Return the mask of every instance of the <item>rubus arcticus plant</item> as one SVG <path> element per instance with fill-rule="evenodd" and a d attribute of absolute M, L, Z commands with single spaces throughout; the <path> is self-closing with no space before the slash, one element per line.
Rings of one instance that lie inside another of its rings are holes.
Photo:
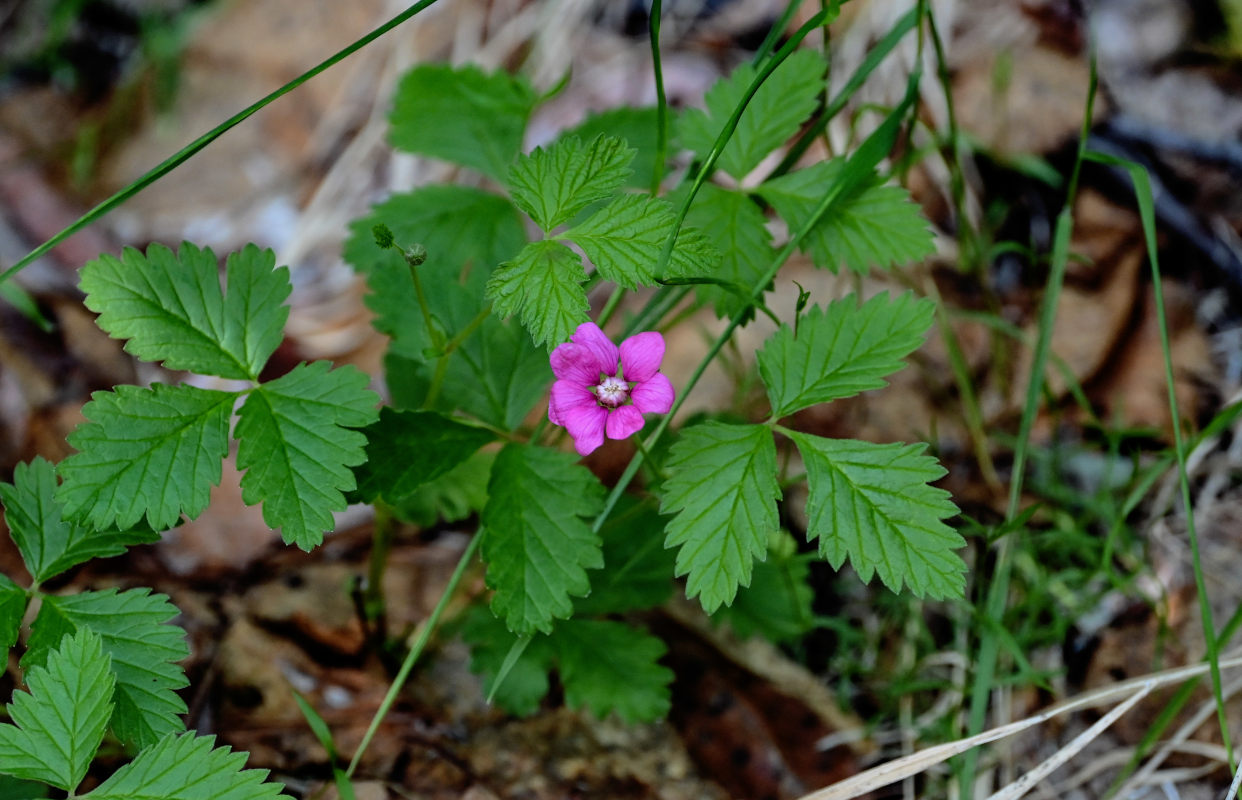
<path fill-rule="evenodd" d="M 544 97 L 522 76 L 435 64 L 415 66 L 399 83 L 390 118 L 393 147 L 455 164 L 479 176 L 471 185 L 432 185 L 394 194 L 353 224 L 343 255 L 367 281 L 377 329 L 388 336 L 384 405 L 359 370 L 313 361 L 268 381 L 259 377 L 282 336 L 291 281 L 272 253 L 250 245 L 226 257 L 222 283 L 216 254 L 189 244 L 103 255 L 82 267 L 80 286 L 100 325 L 138 359 L 239 383 L 230 391 L 161 383 L 95 392 L 69 442 L 78 451 L 56 465 L 40 459 L 20 466 L 0 491 L 9 528 L 31 578 L 27 586 L 0 575 L 0 641 L 8 651 L 24 642 L 20 663 L 25 687 L 14 693 L 0 742 L 1 787 L 27 792 L 30 781 L 93 800 L 151 797 L 257 800 L 282 791 L 240 755 L 183 729 L 186 641 L 168 599 L 142 588 L 57 594 L 40 590 L 45 581 L 89 559 L 119 554 L 204 511 L 233 439 L 244 497 L 289 544 L 312 550 L 349 502 L 377 507 L 376 537 L 390 537 L 394 520 L 422 524 L 477 515 L 479 524 L 444 597 L 408 655 L 352 764 L 335 770 L 344 786 L 435 627 L 466 566 L 481 554 L 491 603 L 465 614 L 460 628 L 492 698 L 514 714 L 535 710 L 557 671 L 567 704 L 638 722 L 667 712 L 672 672 L 660 663 L 666 645 L 625 613 L 660 606 L 677 588 L 738 630 L 795 639 L 811 625 L 807 562 L 778 522 L 784 472 L 777 444 L 806 467 L 808 538 L 828 564 L 924 598 L 954 598 L 964 591 L 963 539 L 944 522 L 957 512 L 947 493 L 931 485 L 945 473 L 923 444 L 881 444 L 813 435 L 780 422 L 803 409 L 881 387 L 923 341 L 935 307 L 910 293 L 799 304 L 756 353 L 771 414 L 748 422 L 735 415 L 680 420 L 677 412 L 721 347 L 761 312 L 790 254 L 800 249 L 821 269 L 859 273 L 915 261 L 932 253 L 932 235 L 906 191 L 877 171 L 915 112 L 916 72 L 903 101 L 848 156 L 760 175 L 778 148 L 800 153 L 884 55 L 883 51 L 825 105 L 826 58 L 799 43 L 833 16 L 831 7 L 817 14 L 777 51 L 766 48 L 708 91 L 705 108 L 678 113 L 668 133 L 666 105 L 604 111 L 531 152 L 521 151 L 527 122 Z M 662 368 L 666 338 L 685 301 L 728 322 L 700 364 L 688 374 Z M 608 488 L 580 461 L 607 439 L 633 439 L 635 451 L 619 481 Z M 105 735 L 136 753 L 132 761 L 84 795 L 75 794 Z M 128 190 L 131 195 L 196 151 L 197 143 Z M 910 11 L 885 46 L 918 27 L 921 11 Z M 779 247 L 769 224 L 773 213 L 790 231 Z M 373 600 L 387 549 L 377 540 Z M 632 480 L 645 462 L 652 476 L 640 490 Z"/>

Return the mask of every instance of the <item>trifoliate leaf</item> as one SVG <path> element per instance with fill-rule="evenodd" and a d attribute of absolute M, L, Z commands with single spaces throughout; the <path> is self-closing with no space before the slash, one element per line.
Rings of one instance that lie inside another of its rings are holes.
<path fill-rule="evenodd" d="M 622 195 L 578 225 L 565 232 L 563 236 L 577 244 L 606 279 L 630 289 L 656 284 L 655 274 L 665 242 L 672 233 L 676 223 L 676 216 L 667 202 L 641 194 Z M 684 276 L 710 274 L 717 268 L 720 255 L 702 233 L 692 228 L 684 227 L 679 232 L 667 270 L 667 276 Z"/>
<path fill-rule="evenodd" d="M 752 98 L 717 163 L 718 167 L 739 180 L 746 176 L 770 153 L 797 133 L 801 124 L 812 112 L 824 87 L 825 62 L 819 54 L 810 50 L 801 50 L 794 53 L 773 72 Z M 680 143 L 702 157 L 707 156 L 724 126 L 742 100 L 757 74 L 754 65 L 747 63 L 738 67 L 728 78 L 718 81 L 705 95 L 707 110 L 689 109 L 676 120 L 675 130 Z"/>
<path fill-rule="evenodd" d="M 873 182 L 837 200 L 803 240 L 801 249 L 809 255 L 817 266 L 837 272 L 842 263 L 855 272 L 864 275 L 873 264 L 883 268 L 919 260 L 934 252 L 933 238 L 927 223 L 905 189 L 898 186 L 877 185 Z M 759 194 L 772 205 L 793 231 L 797 231 L 810 219 L 830 187 L 842 174 L 846 163 L 843 158 L 818 164 L 769 181 L 760 187 Z"/>
<path fill-rule="evenodd" d="M 632 163 L 632 170 L 624 185 L 635 188 L 650 188 L 658 148 L 657 129 L 657 109 L 653 107 L 632 108 L 621 107 L 587 115 L 586 119 L 577 126 L 564 132 L 563 136 L 576 136 L 587 142 L 600 134 L 621 137 L 629 147 L 636 149 L 636 155 Z"/>
<path fill-rule="evenodd" d="M 562 137 L 546 148 L 538 148 L 527 156 L 520 156 L 509 172 L 507 184 L 516 204 L 524 211 L 546 232 L 568 221 L 592 203 L 609 197 L 628 177 L 635 152 L 622 139 L 602 134 L 586 142 L 576 137 Z"/>
<path fill-rule="evenodd" d="M 0 723 L 0 772 L 19 778 L 42 781 L 72 793 L 82 780 L 101 742 L 112 711 L 112 700 L 115 681 L 110 657 L 104 652 L 99 635 L 84 630 L 75 635 L 64 637 L 47 657 L 45 665 L 27 670 L 26 679 L 29 692 L 16 691 L 6 711 L 14 724 Z"/>
<path fill-rule="evenodd" d="M 500 72 L 486 73 L 472 64 L 457 69 L 445 64 L 419 65 L 408 72 L 398 85 L 390 118 L 390 139 L 394 147 L 405 151 L 427 155 L 469 167 L 502 181 L 520 149 L 527 121 L 538 99 L 534 90 L 524 78 Z"/>
<path fill-rule="evenodd" d="M 422 244 L 427 250 L 427 260 L 417 267 L 432 315 L 443 314 L 442 288 L 463 283 L 471 296 L 478 298 L 495 266 L 516 256 L 526 241 L 520 213 L 506 198 L 477 189 L 453 185 L 433 185 L 394 195 L 373 207 L 368 215 L 350 224 L 350 236 L 343 247 L 344 258 L 358 271 L 366 275 L 371 292 L 365 302 L 376 315 L 375 327 L 392 338 L 391 351 L 414 360 L 424 360 L 423 351 L 430 346 L 408 265 L 398 252 L 377 248 L 371 229 L 380 223 L 389 227 L 400 247 Z"/>
<path fill-rule="evenodd" d="M 170 386 L 157 383 L 148 388 L 120 385 L 112 392 L 95 392 L 82 413 L 89 420 L 68 436 L 68 442 L 80 452 L 67 458 L 57 466 L 64 483 L 56 490 L 55 499 L 63 505 L 66 518 L 87 522 L 96 529 L 133 528 L 144 517 L 157 532 L 177 525 L 183 512 L 193 519 L 207 507 L 211 487 L 221 482 L 221 461 L 228 449 L 228 426 L 235 397 L 233 393 L 202 389 L 188 385 Z"/>
<path fill-rule="evenodd" d="M 322 542 L 323 532 L 333 528 L 332 512 L 347 507 L 343 491 L 356 488 L 350 467 L 364 461 L 366 436 L 353 428 L 365 427 L 377 419 L 378 395 L 367 389 L 368 377 L 350 365 L 329 371 L 329 362 L 318 361 L 300 365 L 288 374 L 254 389 L 240 410 L 235 435 L 239 442 L 237 466 L 246 471 L 240 482 L 246 504 L 263 503 L 263 518 L 268 525 L 281 528 L 283 540 L 307 551 Z"/>
<path fill-rule="evenodd" d="M 711 275 L 747 294 L 769 269 L 775 254 L 770 245 L 772 237 L 768 231 L 763 213 L 748 195 L 707 184 L 702 187 L 692 203 L 687 218 L 687 223 L 696 227 L 722 254 L 720 265 Z M 746 299 L 742 294 L 714 285 L 697 285 L 696 294 L 703 300 L 713 303 L 718 316 L 729 317 L 740 310 Z"/>
<path fill-rule="evenodd" d="M 512 261 L 505 262 L 496 269 L 487 285 L 487 295 L 493 302 L 496 313 L 503 316 L 518 315 L 536 345 L 555 345 L 568 340 L 579 324 L 587 320 L 588 301 L 581 285 L 587 277 L 579 257 L 565 246 L 552 240 L 529 243 Z"/>
<path fill-rule="evenodd" d="M 463 639 L 471 646 L 470 670 L 483 678 L 484 695 L 492 696 L 495 703 L 509 713 L 522 716 L 533 714 L 549 691 L 549 675 L 554 655 L 549 637 L 537 635 L 527 645 L 497 689 L 495 682 L 511 649 L 517 641 L 517 637 L 506 628 L 504 623 L 483 607 L 475 606 L 468 611 L 461 631 Z"/>
<path fill-rule="evenodd" d="M 381 409 L 378 421 L 361 431 L 367 438 L 366 461 L 353 469 L 357 485 L 354 495 L 360 501 L 369 503 L 381 496 L 390 504 L 400 503 L 421 486 L 446 473 L 495 437 L 485 429 L 464 425 L 435 412 L 419 411 L 400 411 L 386 407 Z"/>
<path fill-rule="evenodd" d="M 825 310 L 813 305 L 799 321 L 796 336 L 789 324 L 784 324 L 766 342 L 758 353 L 759 369 L 767 389 L 774 417 L 781 417 L 812 405 L 850 396 L 887 385 L 884 377 L 904 367 L 902 359 L 922 344 L 934 317 L 934 305 L 929 301 L 917 299 L 909 292 L 891 299 L 886 291 L 859 306 L 853 295 L 830 303 Z"/>
<path fill-rule="evenodd" d="M 495 454 L 487 451 L 480 451 L 473 454 L 463 462 L 439 477 L 423 485 L 394 507 L 394 513 L 397 518 L 421 527 L 429 527 L 439 522 L 457 522 L 481 511 L 487 500 L 487 486 Z"/>
<path fill-rule="evenodd" d="M 946 491 L 927 485 L 946 473 L 933 457 L 922 455 L 927 445 L 879 444 L 853 440 L 835 440 L 789 431 L 805 461 L 808 475 L 808 538 L 819 540 L 820 553 L 836 569 L 847 559 L 865 582 L 877 573 L 885 585 L 896 593 L 906 584 L 916 595 L 941 599 L 963 595 L 965 564 L 954 551 L 965 544 L 963 539 L 940 520 L 959 513 Z"/>
<path fill-rule="evenodd" d="M 627 493 L 620 501 L 600 533 L 603 543 L 604 568 L 590 573 L 591 591 L 588 596 L 575 600 L 575 617 L 600 614 L 609 614 L 654 607 L 666 601 L 672 593 L 674 554 L 663 547 L 663 531 L 667 520 L 659 515 L 652 505 L 640 503 Z"/>
<path fill-rule="evenodd" d="M 600 541 L 584 518 L 597 514 L 602 508 L 603 488 L 593 474 L 569 454 L 538 447 L 511 444 L 502 449 L 494 464 L 489 489 L 489 500 L 481 515 L 486 531 L 482 545 L 483 559 L 488 563 L 487 584 L 496 591 L 491 606 L 513 632 L 522 635 L 551 630 L 553 620 L 567 618 L 574 608 L 569 596 L 583 596 L 591 586 L 585 570 L 602 567 Z"/>
<path fill-rule="evenodd" d="M 247 752 L 233 752 L 226 746 L 213 749 L 215 736 L 198 737 L 193 733 L 166 736 L 153 746 L 142 751 L 133 761 L 117 770 L 113 775 L 89 793 L 83 796 L 84 800 L 266 800 L 283 796 L 281 784 L 264 782 L 268 775 L 268 770 L 244 769 Z"/>
<path fill-rule="evenodd" d="M 287 268 L 276 269 L 274 253 L 249 245 L 227 257 L 227 297 L 222 290 L 215 253 L 184 242 L 176 254 L 163 245 L 151 244 L 145 256 L 134 248 L 126 248 L 119 259 L 107 254 L 82 266 L 80 284 L 89 309 L 99 313 L 97 324 L 115 338 L 128 339 L 125 349 L 144 361 L 162 361 L 167 368 L 236 379 L 256 380 L 266 361 L 279 344 L 289 309 L 283 303 L 291 291 Z"/>
<path fill-rule="evenodd" d="M 13 484 L 0 483 L 0 497 L 11 536 L 21 553 L 27 569 L 38 584 L 88 559 L 116 556 L 124 552 L 129 545 L 158 541 L 160 537 L 154 531 L 143 529 L 124 531 L 109 530 L 99 531 L 64 521 L 62 508 L 54 496 L 57 485 L 55 467 L 40 456 L 29 463 L 20 463 L 15 467 Z"/>
<path fill-rule="evenodd" d="M 573 619 L 559 624 L 552 635 L 567 705 L 574 708 L 588 708 L 600 718 L 614 712 L 625 722 L 647 722 L 663 717 L 670 709 L 670 686 L 674 676 L 672 671 L 658 663 L 667 651 L 664 642 L 656 637 L 622 622 Z"/>
<path fill-rule="evenodd" d="M 102 638 L 103 650 L 110 655 L 116 682 L 110 726 L 118 738 L 139 748 L 148 747 L 167 733 L 185 730 L 180 716 L 187 708 L 175 691 L 188 685 L 184 672 L 176 663 L 188 657 L 189 651 L 182 628 L 166 623 L 179 613 L 163 594 L 151 594 L 149 589 L 141 588 L 119 592 L 115 589 L 64 596 L 45 596 L 21 663 L 25 670 L 46 663 L 50 652 L 66 636 L 88 629 Z"/>
<path fill-rule="evenodd" d="M 4 656 L 17 640 L 28 603 L 28 597 L 27 592 L 5 575 L 0 574 L 0 656 Z"/>
<path fill-rule="evenodd" d="M 687 575 L 687 596 L 699 596 L 703 608 L 710 614 L 723 604 L 731 603 L 740 585 L 750 585 L 753 562 L 765 558 L 769 535 L 778 529 L 776 501 L 782 496 L 777 480 L 776 452 L 771 433 L 765 426 L 726 424 L 712 421 L 686 428 L 671 449 L 665 465 L 671 476 L 664 483 L 661 513 L 678 512 L 667 525 L 665 547 L 681 546 L 676 563 L 676 576 Z"/>
<path fill-rule="evenodd" d="M 797 553 L 795 544 L 787 532 L 780 532 L 780 539 L 788 542 L 789 548 L 770 548 L 767 560 L 755 564 L 751 584 L 747 587 L 740 589 L 732 605 L 720 608 L 713 616 L 714 620 L 727 622 L 739 636 L 748 637 L 759 635 L 778 643 L 799 638 L 812 629 L 814 622 L 812 608 L 813 592 L 809 584 L 809 555 Z"/>

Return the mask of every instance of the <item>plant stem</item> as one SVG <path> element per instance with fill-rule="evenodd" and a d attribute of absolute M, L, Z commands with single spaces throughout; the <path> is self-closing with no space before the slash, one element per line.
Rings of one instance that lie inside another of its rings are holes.
<path fill-rule="evenodd" d="M 664 168 L 667 157 L 667 101 L 663 76 L 659 41 L 662 10 L 662 0 L 652 0 L 649 16 L 649 36 L 653 67 L 653 74 L 657 96 L 657 135 L 656 150 L 651 180 L 650 191 L 652 195 L 658 195 L 664 172 Z"/>
<path fill-rule="evenodd" d="M 378 497 L 374 504 L 375 514 L 371 547 L 369 558 L 367 583 L 363 593 L 363 607 L 368 623 L 383 619 L 384 613 L 383 579 L 392 545 L 395 522 L 392 507 Z M 380 624 L 381 631 L 385 626 Z"/>
<path fill-rule="evenodd" d="M 481 527 L 470 540 L 459 559 L 458 563 L 433 611 L 419 630 L 417 637 L 375 714 L 354 755 L 345 774 L 352 778 L 365 751 L 386 715 L 390 711 L 414 666 L 437 627 L 450 599 L 463 578 L 469 564 L 479 547 L 485 532 Z"/>

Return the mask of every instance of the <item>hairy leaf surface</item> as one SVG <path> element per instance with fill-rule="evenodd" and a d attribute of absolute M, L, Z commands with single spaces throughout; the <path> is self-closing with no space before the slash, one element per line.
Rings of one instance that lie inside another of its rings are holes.
<path fill-rule="evenodd" d="M 517 314 L 536 345 L 556 345 L 567 340 L 580 323 L 587 321 L 588 302 L 581 284 L 587 277 L 579 256 L 555 240 L 529 243 L 515 258 L 497 268 L 487 286 L 487 295 L 493 302 L 496 313 L 505 316 Z"/>
<path fill-rule="evenodd" d="M 771 433 L 765 426 L 728 424 L 711 421 L 686 428 L 671 449 L 666 465 L 670 476 L 663 485 L 662 513 L 676 512 L 666 529 L 665 547 L 680 547 L 677 557 L 676 575 L 687 575 L 687 597 L 698 596 L 708 614 L 732 601 L 740 585 L 749 585 L 754 561 L 764 559 L 769 536 L 778 529 L 776 501 L 782 496 L 777 480 L 776 452 Z"/>
<path fill-rule="evenodd" d="M 530 155 L 520 156 L 508 174 L 508 185 L 515 203 L 524 211 L 546 232 L 568 221 L 592 203 L 609 197 L 628 177 L 635 152 L 622 140 L 613 136 L 599 135 L 588 141 L 571 136 L 561 138 L 546 148 L 536 148 Z"/>
<path fill-rule="evenodd" d="M 264 782 L 268 775 L 268 770 L 244 769 L 248 753 L 234 752 L 227 746 L 214 748 L 215 736 L 199 737 L 192 733 L 166 736 L 83 797 L 89 800 L 265 800 L 283 796 L 281 784 Z"/>

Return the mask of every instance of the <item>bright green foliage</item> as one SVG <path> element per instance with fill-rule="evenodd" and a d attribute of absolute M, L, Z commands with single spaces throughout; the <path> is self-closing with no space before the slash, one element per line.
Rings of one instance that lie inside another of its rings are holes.
<path fill-rule="evenodd" d="M 493 467 L 488 500 L 481 517 L 486 529 L 481 551 L 488 565 L 487 584 L 496 591 L 491 608 L 506 621 L 508 628 L 519 635 L 551 631 L 553 619 L 564 619 L 574 611 L 570 596 L 583 596 L 591 587 L 585 570 L 603 566 L 599 541 L 584 518 L 596 515 L 602 507 L 603 489 L 595 477 L 570 454 L 528 445 L 509 444 L 500 452 Z"/>
<path fill-rule="evenodd" d="M 908 292 L 893 299 L 885 291 L 860 306 L 853 295 L 830 303 L 826 309 L 812 306 L 799 321 L 796 336 L 793 329 L 786 323 L 767 340 L 758 354 L 760 372 L 766 386 L 774 417 L 783 417 L 800 409 L 885 386 L 885 377 L 905 366 L 902 359 L 922 344 L 934 317 L 934 303 L 918 299 Z"/>
<path fill-rule="evenodd" d="M 664 716 L 670 708 L 670 685 L 674 676 L 672 671 L 657 662 L 667 652 L 663 640 L 622 622 L 573 619 L 558 625 L 553 635 L 567 705 L 576 708 L 588 708 L 600 718 L 614 712 L 626 722 L 648 721 Z"/>
<path fill-rule="evenodd" d="M 546 350 L 537 347 L 516 320 L 506 322 L 489 313 L 474 330 L 448 358 L 441 389 L 433 408 L 442 412 L 463 411 L 495 427 L 512 430 L 519 426 L 534 403 L 543 396 L 551 374 Z M 429 302 L 435 310 L 433 314 L 447 335 L 456 335 L 470 326 L 485 309 L 479 292 L 473 292 L 454 284 L 428 287 Z M 439 362 L 404 359 L 390 354 L 385 366 L 394 404 L 407 408 L 422 407 Z M 418 317 L 416 309 L 406 312 Z"/>
<path fill-rule="evenodd" d="M 282 304 L 291 291 L 287 268 L 276 269 L 274 253 L 250 245 L 228 256 L 227 264 L 228 297 L 222 290 L 215 253 L 184 242 L 176 255 L 164 245 L 152 244 L 145 255 L 132 248 L 126 248 L 119 259 L 106 254 L 82 267 L 80 285 L 90 309 L 99 313 L 98 325 L 114 337 L 128 339 L 125 350 L 146 361 L 162 361 L 167 368 L 236 379 L 255 379 L 279 343 L 289 308 Z"/>
<path fill-rule="evenodd" d="M 746 176 L 770 153 L 797 133 L 801 124 L 812 112 L 824 87 L 825 62 L 819 54 L 811 50 L 800 50 L 793 53 L 762 85 L 751 100 L 717 163 L 718 167 L 739 180 Z M 717 82 L 706 94 L 706 112 L 696 109 L 686 110 L 676 121 L 675 131 L 682 145 L 704 158 L 709 154 L 717 138 L 757 75 L 757 71 L 751 63 L 744 63 L 727 78 Z"/>
<path fill-rule="evenodd" d="M 545 636 L 537 636 L 530 641 L 497 689 L 495 682 L 505 660 L 517 640 L 501 621 L 484 608 L 476 606 L 468 610 L 461 634 L 471 647 L 470 670 L 483 678 L 484 694 L 491 696 L 496 704 L 510 713 L 525 716 L 533 714 L 549 690 L 549 672 L 553 664 L 555 655 L 551 640 Z"/>
<path fill-rule="evenodd" d="M 437 478 L 464 461 L 480 447 L 494 439 L 494 435 L 484 429 L 465 425 L 435 412 L 415 411 L 399 411 L 386 407 L 380 410 L 379 420 L 362 431 L 367 440 L 366 461 L 354 468 L 357 485 L 356 496 L 365 502 L 372 502 L 381 496 L 390 503 L 400 503 L 421 486 Z"/>
<path fill-rule="evenodd" d="M 673 581 L 674 554 L 663 547 L 663 532 L 666 522 L 650 505 L 638 503 L 630 494 L 623 496 L 600 532 L 603 543 L 604 569 L 590 573 L 591 593 L 575 601 L 575 616 L 621 613 L 626 611 L 656 607 L 666 601 L 672 593 Z"/>
<path fill-rule="evenodd" d="M 657 276 L 653 272 L 658 266 L 662 250 L 676 223 L 676 216 L 667 202 L 641 194 L 624 194 L 578 225 L 565 232 L 563 236 L 579 245 L 604 278 L 629 289 L 655 284 Z M 679 232 L 668 269 L 669 276 L 691 276 L 711 273 L 717 266 L 720 255 L 702 233 L 692 228 L 683 227 Z"/>
<path fill-rule="evenodd" d="M 398 518 L 421 527 L 429 527 L 438 521 L 453 522 L 461 520 L 481 511 L 487 500 L 487 486 L 494 457 L 492 452 L 480 451 L 473 454 L 463 462 L 439 477 L 421 486 L 395 507 L 394 512 Z"/>
<path fill-rule="evenodd" d="M 4 574 L 0 574 L 0 655 L 5 655 L 9 649 L 16 643 L 20 630 L 21 623 L 28 604 L 28 596 L 25 590 L 19 586 Z"/>
<path fill-rule="evenodd" d="M 933 237 L 926 221 L 903 187 L 876 184 L 872 182 L 838 200 L 810 231 L 801 246 L 817 266 L 837 272 L 842 263 L 855 272 L 865 274 L 872 265 L 882 267 L 904 264 L 924 258 L 934 252 Z M 818 164 L 772 180 L 760 187 L 759 194 L 773 206 L 793 231 L 799 230 L 809 220 L 829 189 L 841 176 L 846 164 L 844 158 Z"/>
<path fill-rule="evenodd" d="M 538 99 L 534 90 L 525 79 L 500 72 L 486 73 L 472 64 L 457 69 L 442 63 L 417 66 L 406 74 L 398 85 L 390 118 L 390 139 L 394 147 L 405 151 L 427 155 L 470 167 L 501 181 L 520 150 L 526 123 Z"/>
<path fill-rule="evenodd" d="M 612 136 L 600 135 L 587 142 L 575 137 L 562 137 L 546 148 L 538 148 L 527 156 L 520 156 L 508 174 L 508 185 L 515 204 L 529 215 L 546 232 L 568 221 L 592 203 L 609 197 L 628 177 L 635 152 L 622 140 Z"/>
<path fill-rule="evenodd" d="M 116 679 L 111 727 L 118 738 L 139 748 L 148 747 L 167 733 L 184 730 L 180 716 L 187 708 L 174 691 L 188 685 L 183 670 L 175 663 L 189 656 L 184 630 L 167 622 L 179 613 L 163 594 L 150 594 L 150 589 L 140 588 L 119 592 L 115 589 L 67 596 L 45 596 L 21 662 L 25 670 L 45 664 L 51 651 L 66 636 L 85 630 L 93 631 L 102 639 L 104 651 L 110 655 Z"/>
<path fill-rule="evenodd" d="M 517 314 L 536 345 L 557 344 L 567 340 L 580 323 L 587 321 L 588 304 L 581 284 L 587 277 L 579 257 L 565 246 L 552 240 L 529 243 L 513 260 L 500 265 L 495 271 L 487 286 L 487 296 L 493 301 L 495 311 L 502 316 Z"/>
<path fill-rule="evenodd" d="M 81 782 L 102 740 L 112 709 L 111 702 L 115 680 L 110 659 L 103 649 L 99 636 L 85 630 L 59 641 L 57 649 L 49 654 L 45 665 L 28 670 L 25 679 L 30 692 L 15 692 L 7 710 L 14 724 L 0 723 L 0 772 L 19 778 L 41 781 L 70 792 Z"/>
<path fill-rule="evenodd" d="M 720 265 L 710 276 L 735 286 L 741 292 L 748 294 L 769 268 L 775 255 L 771 247 L 772 236 L 767 229 L 765 217 L 756 204 L 748 195 L 705 183 L 696 196 L 687 214 L 687 223 L 696 227 L 722 254 Z M 696 292 L 701 299 L 713 303 L 719 317 L 729 317 L 740 310 L 746 299 L 743 295 L 716 285 L 696 285 Z"/>
<path fill-rule="evenodd" d="M 54 496 L 57 485 L 54 465 L 38 456 L 31 463 L 18 463 L 15 469 L 13 484 L 0 483 L 0 494 L 11 536 L 36 584 L 90 559 L 109 557 L 123 553 L 129 545 L 159 541 L 159 535 L 151 530 L 140 529 L 125 531 L 108 530 L 96 531 L 64 520 L 62 507 Z"/>
<path fill-rule="evenodd" d="M 368 377 L 350 365 L 329 371 L 329 363 L 321 361 L 300 365 L 285 376 L 256 388 L 241 407 L 235 433 L 240 442 L 237 458 L 239 468 L 247 471 L 240 482 L 246 504 L 263 503 L 263 516 L 268 525 L 281 528 L 284 540 L 307 551 L 322 542 L 323 532 L 333 527 L 332 513 L 347 507 L 343 491 L 356 488 L 350 467 L 364 461 L 366 437 L 356 429 L 376 421 L 378 396 L 366 388 Z"/>
<path fill-rule="evenodd" d="M 495 702 L 510 713 L 525 715 L 534 713 L 549 690 L 549 671 L 558 667 L 567 705 L 574 708 L 587 708 L 602 718 L 613 711 L 629 723 L 655 720 L 668 713 L 673 672 L 657 663 L 667 650 L 660 639 L 622 622 L 573 619 L 559 623 L 549 635 L 534 636 L 495 693 Z M 461 634 L 471 647 L 471 670 L 484 677 L 484 691 L 492 693 L 495 677 L 517 638 L 482 608 L 469 612 Z"/>
<path fill-rule="evenodd" d="M 624 185 L 634 188 L 650 188 L 658 148 L 657 133 L 657 109 L 653 106 L 640 108 L 622 107 L 591 114 L 579 125 L 564 132 L 564 136 L 576 136 L 584 141 L 589 141 L 600 134 L 621 137 L 629 147 L 636 149 L 636 155 L 631 165 L 632 169 Z"/>
<path fill-rule="evenodd" d="M 877 573 L 884 584 L 896 593 L 906 584 L 916 595 L 937 598 L 961 597 L 964 589 L 965 564 L 954 551 L 966 542 L 941 520 L 959 513 L 946 491 L 927 485 L 946 473 L 934 458 L 922 454 L 927 445 L 879 444 L 853 440 L 835 440 L 789 431 L 806 463 L 810 495 L 808 500 L 809 538 L 818 538 L 821 555 L 836 569 L 847 559 L 865 582 Z"/>
<path fill-rule="evenodd" d="M 526 241 L 520 214 L 507 199 L 479 189 L 453 185 L 429 185 L 407 193 L 396 194 L 373 207 L 368 215 L 350 224 L 350 236 L 343 248 L 344 257 L 356 270 L 366 275 L 372 293 L 365 300 L 376 316 L 375 328 L 393 338 L 392 351 L 411 359 L 423 359 L 423 350 L 431 345 L 419 308 L 408 266 L 399 253 L 377 248 L 371 229 L 377 224 L 387 225 L 402 248 L 421 243 L 427 249 L 427 260 L 417 268 L 434 315 L 441 314 L 440 288 L 458 283 L 466 272 L 464 284 L 474 298 L 481 293 L 495 266 L 514 257 Z"/>
<path fill-rule="evenodd" d="M 782 496 L 776 477 L 776 451 L 770 431 L 765 426 L 728 424 L 711 421 L 686 428 L 671 449 L 665 466 L 670 476 L 663 485 L 662 513 L 678 512 L 667 525 L 665 547 L 681 546 L 676 563 L 676 576 L 688 575 L 686 592 L 689 597 L 699 596 L 702 607 L 709 613 L 733 600 L 739 585 L 750 585 L 753 562 L 765 558 L 769 536 L 778 530 L 776 501 Z"/>
<path fill-rule="evenodd" d="M 234 400 L 233 393 L 202 389 L 188 385 L 170 386 L 158 383 L 149 388 L 121 385 L 112 392 L 95 392 L 82 412 L 88 421 L 68 436 L 68 442 L 80 451 L 64 460 L 58 468 L 64 481 L 54 498 L 63 504 L 65 517 L 86 522 L 97 529 L 133 527 L 145 516 L 152 529 L 164 530 L 177 524 L 183 512 L 193 518 L 208 506 L 210 489 L 221 480 L 221 461 L 228 449 L 228 426 Z"/>
<path fill-rule="evenodd" d="M 743 637 L 760 635 L 774 642 L 794 640 L 806 634 L 814 625 L 812 608 L 813 592 L 809 584 L 809 555 L 797 553 L 795 543 L 788 533 L 781 531 L 770 548 L 767 560 L 755 564 L 751 584 L 740 590 L 731 606 L 720 607 L 712 619 L 728 622 L 736 633 Z"/>
<path fill-rule="evenodd" d="M 264 783 L 269 771 L 243 769 L 248 753 L 232 752 L 230 747 L 213 748 L 215 736 L 196 737 L 193 733 L 166 736 L 154 746 L 141 752 L 132 762 L 119 769 L 108 779 L 83 797 L 92 800 L 266 800 L 281 796 L 282 787 L 275 783 Z"/>

